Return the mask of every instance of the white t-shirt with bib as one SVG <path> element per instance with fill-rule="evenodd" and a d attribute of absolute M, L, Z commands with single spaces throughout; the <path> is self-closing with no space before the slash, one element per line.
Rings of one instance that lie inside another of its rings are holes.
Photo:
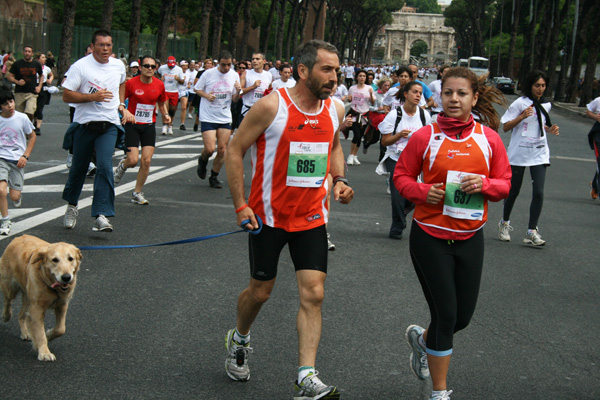
<path fill-rule="evenodd" d="M 271 84 L 273 78 L 270 72 L 263 70 L 260 74 L 253 69 L 248 69 L 245 74 L 246 86 L 247 87 L 253 86 L 256 81 L 259 80 L 261 81 L 260 86 L 246 93 L 242 96 L 243 104 L 249 109 L 255 103 L 263 97 L 265 92 Z"/>
<path fill-rule="evenodd" d="M 121 124 L 118 113 L 118 107 L 120 103 L 119 94 L 119 88 L 121 84 L 125 82 L 126 76 L 125 68 L 123 64 L 120 60 L 110 57 L 107 63 L 101 63 L 97 62 L 91 53 L 75 62 L 68 70 L 66 79 L 62 86 L 70 91 L 87 94 L 96 92 L 101 89 L 105 89 L 111 92 L 114 96 L 109 101 L 77 103 L 75 108 L 74 121 L 78 123 L 83 124 L 93 121 L 107 121 L 119 126 Z"/>
<path fill-rule="evenodd" d="M 217 67 L 205 71 L 200 78 L 194 87 L 195 90 L 201 90 L 208 94 L 212 94 L 216 96 L 215 100 L 211 102 L 204 98 L 200 103 L 200 120 L 204 122 L 209 122 L 221 124 L 227 124 L 232 122 L 231 106 L 232 96 L 236 90 L 234 86 L 236 82 L 241 82 L 238 73 L 231 69 L 225 74 L 221 73 Z"/>
<path fill-rule="evenodd" d="M 548 133 L 545 131 L 543 137 L 541 134 L 537 114 L 534 107 L 534 113 L 520 122 L 512 130 L 511 138 L 507 152 L 510 164 L 514 166 L 533 166 L 537 165 L 550 164 L 550 154 L 547 141 Z M 532 105 L 533 101 L 526 97 L 520 97 L 512 103 L 504 114 L 501 119 L 501 123 L 505 123 L 515 119 L 526 109 Z M 543 103 L 542 105 L 548 113 L 551 108 L 551 103 Z M 546 121 L 544 115 L 540 116 L 544 125 Z"/>

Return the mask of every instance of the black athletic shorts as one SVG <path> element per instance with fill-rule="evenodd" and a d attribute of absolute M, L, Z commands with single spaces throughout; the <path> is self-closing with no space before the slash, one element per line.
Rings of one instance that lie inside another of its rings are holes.
<path fill-rule="evenodd" d="M 150 146 L 155 147 L 156 136 L 155 125 L 154 123 L 148 124 L 138 124 L 126 123 L 124 129 L 125 127 L 125 145 L 127 148 L 132 147 L 139 147 L 141 143 L 141 147 Z"/>
<path fill-rule="evenodd" d="M 274 228 L 264 225 L 259 235 L 249 235 L 249 248 L 250 270 L 252 278 L 263 281 L 272 280 L 277 276 L 277 268 L 280 252 L 287 243 L 296 272 L 300 270 L 316 270 L 327 273 L 327 258 L 328 254 L 326 225 L 322 225 L 312 229 L 296 232 L 288 232 L 280 228 Z"/>

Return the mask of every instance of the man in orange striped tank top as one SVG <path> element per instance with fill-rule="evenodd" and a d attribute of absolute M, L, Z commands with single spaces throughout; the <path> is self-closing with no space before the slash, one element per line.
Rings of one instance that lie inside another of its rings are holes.
<path fill-rule="evenodd" d="M 281 88 L 256 102 L 246 116 L 227 150 L 226 167 L 229 185 L 237 215 L 237 223 L 245 228 L 258 229 L 257 216 L 261 218 L 264 224 L 260 234 L 250 236 L 249 244 L 251 277 L 249 285 L 238 297 L 237 327 L 229 331 L 226 337 L 227 358 L 226 371 L 229 377 L 237 381 L 249 380 L 248 354 L 250 350 L 250 328 L 262 306 L 269 297 L 275 282 L 280 251 L 287 243 L 295 267 L 300 299 L 300 307 L 297 318 L 299 349 L 298 377 L 294 389 L 294 399 L 340 399 L 340 394 L 336 387 L 322 383 L 314 366 L 321 334 L 321 308 L 324 296 L 324 283 L 327 271 L 327 239 L 325 226 L 328 217 L 327 198 L 329 172 L 333 178 L 333 198 L 343 204 L 348 204 L 353 198 L 353 192 L 344 176 L 344 158 L 339 139 L 339 127 L 344 115 L 343 106 L 331 100 L 330 96 L 336 83 L 339 60 L 337 49 L 329 43 L 313 40 L 301 46 L 294 56 L 293 74 L 297 84 L 292 88 Z M 252 180 L 250 194 L 246 203 L 243 176 L 243 157 L 249 149 L 252 162 Z"/>

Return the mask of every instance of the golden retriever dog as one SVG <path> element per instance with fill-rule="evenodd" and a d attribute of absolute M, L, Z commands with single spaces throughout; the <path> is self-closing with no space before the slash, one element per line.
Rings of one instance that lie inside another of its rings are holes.
<path fill-rule="evenodd" d="M 76 284 L 77 274 L 82 257 L 81 251 L 76 247 L 68 243 L 60 242 L 52 244 L 30 235 L 24 235 L 15 239 L 8 245 L 0 259 L 0 287 L 4 296 L 3 318 L 5 322 L 9 321 L 12 315 L 12 302 L 20 291 L 22 295 L 22 307 L 18 317 L 21 333 L 21 340 L 32 340 L 34 349 L 38 352 L 38 361 L 54 361 L 57 357 L 48 349 L 48 342 L 63 335 L 66 331 L 65 322 L 69 302 L 73 295 Z M 45 312 L 51 308 L 55 310 L 56 324 L 54 328 L 45 332 L 44 324 Z"/>

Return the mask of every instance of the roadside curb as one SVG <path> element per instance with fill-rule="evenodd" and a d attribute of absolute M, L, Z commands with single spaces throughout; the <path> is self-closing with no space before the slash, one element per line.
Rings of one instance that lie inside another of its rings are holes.
<path fill-rule="evenodd" d="M 588 118 L 587 117 L 586 113 L 587 109 L 586 107 L 579 107 L 578 108 L 577 103 L 575 103 L 552 102 L 551 102 L 553 106 L 559 109 L 564 110 L 573 114 L 579 116 L 586 118 Z"/>

